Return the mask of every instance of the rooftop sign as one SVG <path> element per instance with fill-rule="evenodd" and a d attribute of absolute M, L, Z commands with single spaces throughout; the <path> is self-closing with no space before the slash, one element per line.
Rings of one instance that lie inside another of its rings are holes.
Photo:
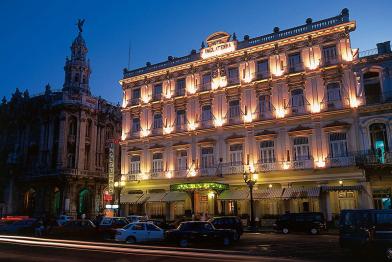
<path fill-rule="evenodd" d="M 235 41 L 231 41 L 231 42 L 222 43 L 214 45 L 213 46 L 202 49 L 200 54 L 203 59 L 221 55 L 227 53 L 235 51 L 237 46 Z"/>

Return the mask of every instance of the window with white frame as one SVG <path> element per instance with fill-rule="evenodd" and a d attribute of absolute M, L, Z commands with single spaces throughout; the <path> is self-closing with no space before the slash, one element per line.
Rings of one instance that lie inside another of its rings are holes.
<path fill-rule="evenodd" d="M 208 122 L 212 120 L 212 116 L 211 105 L 205 105 L 203 106 L 202 107 L 202 122 Z"/>
<path fill-rule="evenodd" d="M 229 155 L 230 159 L 230 165 L 233 166 L 238 166 L 243 164 L 243 145 L 241 144 L 233 144 L 229 146 L 230 151 Z"/>
<path fill-rule="evenodd" d="M 234 84 L 239 82 L 239 72 L 238 67 L 232 67 L 228 69 L 228 77 L 229 83 L 230 83 Z"/>
<path fill-rule="evenodd" d="M 327 101 L 330 102 L 334 102 L 341 101 L 341 96 L 340 87 L 339 83 L 329 83 L 327 86 Z"/>
<path fill-rule="evenodd" d="M 269 140 L 265 141 L 261 141 L 260 144 L 260 162 L 263 163 L 273 163 L 275 162 L 275 158 L 274 141 L 272 140 Z"/>
<path fill-rule="evenodd" d="M 206 168 L 213 167 L 214 165 L 214 151 L 213 147 L 205 147 L 201 148 L 201 168 Z"/>
<path fill-rule="evenodd" d="M 303 91 L 302 89 L 295 89 L 291 91 L 291 102 L 292 112 L 295 113 L 302 113 L 304 110 L 305 101 Z"/>
<path fill-rule="evenodd" d="M 271 96 L 269 95 L 260 95 L 259 100 L 259 104 L 260 112 L 261 114 L 270 112 L 271 110 Z"/>
<path fill-rule="evenodd" d="M 140 155 L 132 155 L 130 159 L 130 163 L 129 172 L 131 174 L 139 174 L 140 172 Z"/>
<path fill-rule="evenodd" d="M 162 172 L 163 170 L 163 153 L 159 152 L 157 153 L 153 153 L 152 160 L 152 172 L 156 173 L 157 172 Z"/>
<path fill-rule="evenodd" d="M 240 119 L 240 104 L 239 100 L 233 100 L 229 102 L 229 120 L 231 121 Z"/>
<path fill-rule="evenodd" d="M 329 136 L 330 151 L 330 155 L 332 158 L 341 157 L 347 156 L 348 151 L 347 148 L 347 144 L 346 133 L 330 133 Z"/>
<path fill-rule="evenodd" d="M 180 170 L 187 170 L 188 168 L 188 161 L 187 150 L 178 150 L 177 153 L 177 169 Z"/>
<path fill-rule="evenodd" d="M 132 133 L 136 133 L 140 131 L 140 119 L 138 118 L 133 118 L 132 123 Z"/>
<path fill-rule="evenodd" d="M 331 45 L 333 46 L 329 46 L 323 47 L 323 56 L 324 64 L 327 65 L 335 64 L 337 61 L 337 52 L 336 45 Z"/>
<path fill-rule="evenodd" d="M 162 114 L 158 113 L 156 113 L 155 115 L 154 113 L 153 128 L 154 129 L 158 129 L 162 128 L 163 123 L 162 118 Z"/>
<path fill-rule="evenodd" d="M 186 114 L 185 110 L 178 110 L 176 116 L 176 125 L 178 129 L 184 129 L 186 124 Z"/>
<path fill-rule="evenodd" d="M 211 88 L 211 73 L 207 73 L 202 76 L 202 90 L 210 90 Z"/>
<path fill-rule="evenodd" d="M 310 153 L 308 137 L 295 137 L 293 141 L 294 149 L 293 147 L 294 155 L 294 159 L 295 161 L 308 160 L 310 159 Z"/>

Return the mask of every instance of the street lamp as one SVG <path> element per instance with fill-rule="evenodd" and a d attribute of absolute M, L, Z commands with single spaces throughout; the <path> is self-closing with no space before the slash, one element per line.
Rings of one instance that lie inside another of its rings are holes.
<path fill-rule="evenodd" d="M 257 175 L 255 174 L 253 169 L 250 169 L 250 172 L 246 172 L 246 170 L 243 174 L 243 177 L 244 181 L 247 185 L 249 189 L 250 195 L 250 207 L 251 205 L 250 224 L 253 229 L 254 227 L 254 213 L 253 188 L 257 181 Z"/>
<path fill-rule="evenodd" d="M 120 180 L 115 182 L 114 185 L 114 186 L 117 190 L 118 193 L 117 198 L 117 205 L 118 207 L 117 216 L 120 216 L 120 197 L 122 188 L 125 186 L 125 180 L 124 176 L 121 176 Z"/>

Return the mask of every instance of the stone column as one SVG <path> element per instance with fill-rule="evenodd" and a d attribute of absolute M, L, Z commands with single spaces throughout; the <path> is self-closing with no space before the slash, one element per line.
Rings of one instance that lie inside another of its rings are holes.
<path fill-rule="evenodd" d="M 96 120 L 92 120 L 92 127 L 90 141 L 90 160 L 89 169 L 95 171 L 96 163 L 97 144 L 97 122 Z"/>
<path fill-rule="evenodd" d="M 57 164 L 57 168 L 59 169 L 64 168 L 66 167 L 67 159 L 67 145 L 68 129 L 68 125 L 67 116 L 65 112 L 61 112 L 61 114 L 59 120 L 60 121 L 59 126 L 59 134 L 58 149 Z"/>
<path fill-rule="evenodd" d="M 86 124 L 86 115 L 84 111 L 82 111 L 81 113 L 80 111 L 80 116 L 79 120 L 77 136 L 76 143 L 77 150 L 76 151 L 76 168 L 80 170 L 84 170 L 85 152 L 85 144 Z"/>
<path fill-rule="evenodd" d="M 363 189 L 358 192 L 358 196 L 359 206 L 357 206 L 361 209 L 373 209 L 374 207 L 374 205 L 372 195 L 372 190 L 370 184 L 370 182 L 361 182 L 360 184 L 362 185 Z"/>

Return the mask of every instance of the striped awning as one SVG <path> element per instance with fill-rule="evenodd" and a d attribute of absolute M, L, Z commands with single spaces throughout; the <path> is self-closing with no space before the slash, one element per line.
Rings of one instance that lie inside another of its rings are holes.
<path fill-rule="evenodd" d="M 169 192 L 163 197 L 162 201 L 165 202 L 178 202 L 185 201 L 187 197 L 187 193 L 186 192 L 172 191 L 173 192 Z"/>
<path fill-rule="evenodd" d="M 133 204 L 137 203 L 137 201 L 141 198 L 143 194 L 121 194 L 120 197 L 120 203 L 127 204 Z"/>
<path fill-rule="evenodd" d="M 254 190 L 253 193 L 253 199 L 256 200 L 263 199 L 280 198 L 282 195 L 283 189 L 281 188 L 270 188 L 272 189 Z"/>
<path fill-rule="evenodd" d="M 152 193 L 144 194 L 137 202 L 138 204 L 142 204 L 148 202 L 161 202 L 163 198 L 167 193 L 166 192 L 162 192 L 160 193 Z"/>
<path fill-rule="evenodd" d="M 218 197 L 217 199 L 222 200 L 247 200 L 249 196 L 249 190 L 247 189 L 240 189 L 236 190 L 232 189 L 233 190 L 226 190 L 221 193 Z"/>
<path fill-rule="evenodd" d="M 334 186 L 330 186 L 326 185 L 328 186 L 321 186 L 321 190 L 324 191 L 328 192 L 329 191 L 359 191 L 363 189 L 363 186 L 361 185 L 351 185 L 343 186 L 345 185 L 339 186 L 341 185 Z"/>
<path fill-rule="evenodd" d="M 290 188 L 285 188 L 283 193 L 282 198 L 286 199 L 299 198 L 304 198 L 319 197 L 320 193 L 320 187 L 311 187 L 307 188 L 303 187 L 292 187 Z"/>

